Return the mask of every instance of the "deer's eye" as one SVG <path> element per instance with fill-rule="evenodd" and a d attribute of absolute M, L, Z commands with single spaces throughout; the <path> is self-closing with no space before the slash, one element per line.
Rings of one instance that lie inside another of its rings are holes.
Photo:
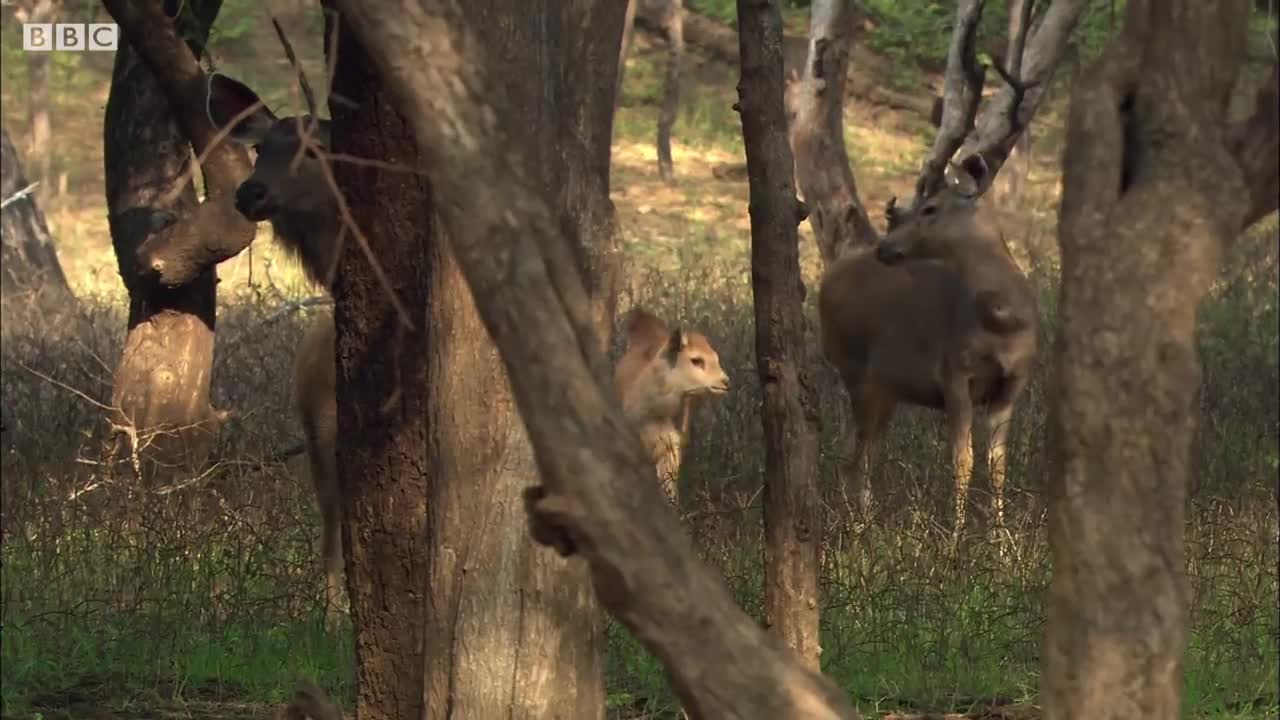
<path fill-rule="evenodd" d="M 705 360 L 701 357 L 695 357 L 690 360 L 692 365 L 698 368 L 703 368 L 705 365 Z"/>
<path fill-rule="evenodd" d="M 933 205 L 926 205 L 921 211 L 922 216 L 928 216 L 936 213 L 937 207 Z"/>

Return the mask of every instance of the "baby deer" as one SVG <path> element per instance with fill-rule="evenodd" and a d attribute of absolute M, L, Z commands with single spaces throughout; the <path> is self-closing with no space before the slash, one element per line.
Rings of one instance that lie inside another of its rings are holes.
<path fill-rule="evenodd" d="M 671 502 L 677 504 L 677 477 L 694 402 L 703 397 L 723 395 L 729 391 L 729 378 L 721 367 L 718 355 L 704 334 L 680 327 L 670 332 L 662 321 L 645 309 L 636 309 L 628 322 L 626 350 L 615 368 L 615 379 L 625 414 L 636 425 L 645 448 L 655 465 L 660 486 Z"/>
<path fill-rule="evenodd" d="M 992 512 L 995 526 L 1003 524 L 1003 492 L 1006 475 L 1005 446 L 1013 407 L 1029 380 L 1036 351 L 1039 318 L 1035 291 L 1012 258 L 994 218 L 977 201 L 978 189 L 987 179 L 987 167 L 979 156 L 971 156 L 959 168 L 970 176 L 970 187 L 956 181 L 909 214 L 900 215 L 878 247 L 852 249 L 829 266 L 820 284 L 819 302 L 823 356 L 838 370 L 850 397 L 856 429 L 846 438 L 840 473 L 845 488 L 854 492 L 865 515 L 872 501 L 867 474 L 875 444 L 886 427 L 898 402 L 946 411 L 955 488 L 954 533 L 958 537 L 965 522 L 965 507 L 973 464 L 971 428 L 974 408 L 986 406 L 989 431 L 988 459 L 993 491 Z"/>

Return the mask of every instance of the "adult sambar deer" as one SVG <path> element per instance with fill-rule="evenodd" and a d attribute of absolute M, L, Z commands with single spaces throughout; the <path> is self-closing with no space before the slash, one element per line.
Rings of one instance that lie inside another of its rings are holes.
<path fill-rule="evenodd" d="M 220 73 L 211 73 L 208 80 L 207 113 L 211 123 L 219 129 L 228 128 L 229 138 L 256 148 L 257 155 L 252 173 L 236 190 L 235 207 L 251 221 L 269 220 L 276 240 L 299 260 L 307 277 L 330 292 L 339 252 L 340 223 L 338 206 L 322 165 L 329 140 L 330 121 L 317 118 L 314 106 L 306 116 L 277 118 L 248 86 Z M 337 621 L 343 569 L 340 517 L 340 500 L 336 468 L 336 377 L 333 318 L 328 312 L 319 314 L 308 329 L 297 354 L 294 377 L 295 407 L 304 431 L 311 476 L 322 518 L 322 558 L 325 574 L 326 623 Z"/>
<path fill-rule="evenodd" d="M 988 460 L 993 492 L 991 513 L 996 526 L 1002 525 L 1008 427 L 1016 401 L 1028 383 L 1036 351 L 1039 318 L 1035 291 L 1009 252 L 995 217 L 977 200 L 990 179 L 985 162 L 976 154 L 963 161 L 948 186 L 910 213 L 898 214 L 890 231 L 875 248 L 853 248 L 830 265 L 820 283 L 819 306 L 823 355 L 839 372 L 852 402 L 855 430 L 847 436 L 839 470 L 844 488 L 855 493 L 864 516 L 872 501 L 868 472 L 875 446 L 899 402 L 942 410 L 946 413 L 955 487 L 954 534 L 957 539 L 963 528 L 973 460 L 971 429 L 975 407 L 986 407 L 989 432 Z"/>
<path fill-rule="evenodd" d="M 694 404 L 699 398 L 726 394 L 729 389 L 729 378 L 721 367 L 718 355 L 704 334 L 680 327 L 670 332 L 664 323 L 649 311 L 642 308 L 633 311 L 627 327 L 627 346 L 615 369 L 615 380 L 626 416 L 635 424 L 644 446 L 655 466 L 660 486 L 671 502 L 677 504 L 677 477 Z"/>

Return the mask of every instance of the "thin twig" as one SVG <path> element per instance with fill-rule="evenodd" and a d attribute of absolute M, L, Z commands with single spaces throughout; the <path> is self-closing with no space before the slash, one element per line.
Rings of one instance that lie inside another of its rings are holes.
<path fill-rule="evenodd" d="M 39 183 L 39 181 L 34 181 L 22 189 L 16 192 L 8 198 L 0 202 L 0 210 L 2 210 L 11 204 L 30 195 L 34 189 Z"/>

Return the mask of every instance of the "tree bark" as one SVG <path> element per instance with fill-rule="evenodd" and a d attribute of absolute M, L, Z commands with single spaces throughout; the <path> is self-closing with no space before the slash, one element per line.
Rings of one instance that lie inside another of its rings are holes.
<path fill-rule="evenodd" d="M 684 53 L 683 14 L 683 0 L 663 0 L 660 23 L 667 43 L 667 59 L 664 79 L 663 98 L 658 121 L 656 145 L 660 178 L 668 183 L 674 180 L 674 170 L 671 147 L 671 134 L 678 117 L 681 74 Z"/>
<path fill-rule="evenodd" d="M 121 277 L 130 296 L 127 339 L 112 384 L 113 424 L 129 429 L 135 470 L 158 470 L 166 466 L 203 464 L 213 432 L 226 415 L 213 409 L 209 401 L 216 308 L 216 271 L 208 266 L 187 283 L 167 287 L 137 262 L 140 248 L 157 237 L 180 231 L 201 212 L 190 177 L 191 147 L 155 74 L 134 48 L 130 33 L 125 32 L 115 59 L 111 89 L 104 116 L 105 187 L 111 236 Z M 196 65 L 195 48 L 202 47 L 221 4 L 219 0 L 190 3 L 199 22 L 193 24 L 195 34 L 181 41 L 167 23 L 148 29 L 149 38 L 168 37 L 191 65 Z M 206 172 L 206 183 L 217 184 L 218 172 Z M 243 227 L 254 228 L 242 218 Z"/>
<path fill-rule="evenodd" d="M 1058 358 L 1050 420 L 1050 537 L 1053 565 L 1042 689 L 1047 718 L 1179 717 L 1188 602 L 1183 539 L 1188 463 L 1200 373 L 1194 338 L 1198 305 L 1217 275 L 1222 251 L 1257 214 L 1248 189 L 1276 181 L 1276 83 L 1263 87 L 1254 117 L 1240 129 L 1227 125 L 1227 103 L 1244 55 L 1247 3 L 1195 0 L 1129 0 L 1124 30 L 1075 88 L 1068 120 L 1059 233 L 1062 262 Z M 1252 160 L 1268 148 L 1272 153 L 1264 166 Z M 1278 201 L 1274 193 L 1263 208 L 1273 212 Z"/>
<path fill-rule="evenodd" d="M 382 465 L 388 469 L 371 477 L 374 456 L 388 448 L 365 439 L 341 465 L 343 478 L 366 478 L 348 490 L 349 571 L 361 669 L 358 711 L 362 717 L 440 717 L 590 718 L 603 716 L 602 625 L 585 566 L 539 550 L 527 541 L 521 497 L 538 472 L 535 458 L 513 400 L 501 360 L 481 324 L 470 292 L 430 205 L 423 206 L 428 218 L 396 225 L 383 224 L 431 191 L 425 184 L 409 193 L 391 177 L 380 181 L 367 169 L 342 175 L 353 213 L 370 237 L 385 236 L 374 249 L 378 257 L 416 257 L 414 247 L 425 248 L 418 272 L 426 292 L 406 298 L 408 307 L 426 307 L 425 334 L 408 333 L 416 353 L 399 361 L 422 363 L 425 380 L 416 393 L 425 393 L 409 447 L 422 448 L 417 464 Z M 561 230 L 574 240 L 567 263 L 577 275 L 588 270 L 594 327 L 605 338 L 612 326 L 621 266 L 614 211 L 608 196 L 610 137 L 623 8 L 608 4 L 489 0 L 466 5 L 466 19 L 484 40 L 503 95 L 517 110 L 519 122 L 508 129 L 517 143 L 537 158 L 539 192 L 556 202 Z M 353 144 L 340 152 L 421 166 L 401 113 L 387 104 L 388 96 L 349 29 L 340 30 L 337 92 L 358 102 L 362 110 L 335 125 L 335 136 Z M 346 401 L 361 404 L 363 417 L 374 416 L 390 389 L 366 397 L 367 378 L 396 372 L 386 365 L 371 375 L 371 361 L 356 353 L 345 378 L 366 383 Z M 338 306 L 357 301 L 366 322 L 390 311 L 372 284 L 357 297 L 337 297 Z M 385 348 L 386 339 L 353 331 L 353 348 Z M 422 499 L 388 514 L 388 499 L 422 492 Z M 342 415 L 343 434 L 372 432 L 367 420 L 360 431 Z M 379 546 L 359 538 L 383 538 L 389 534 L 404 540 Z M 406 633 L 407 618 L 424 618 L 423 629 Z M 417 706 L 404 699 L 417 688 Z"/>
<path fill-rule="evenodd" d="M 848 246 L 873 246 L 880 238 L 859 198 L 856 184 L 845 146 L 843 130 L 843 92 L 838 90 L 845 87 L 855 11 L 854 0 L 814 0 L 811 6 L 809 50 L 802 77 L 787 84 L 785 93 L 791 148 L 794 153 L 795 175 L 808 206 L 808 217 L 816 238 L 824 266 L 835 260 Z"/>
<path fill-rule="evenodd" d="M 0 203 L 4 204 L 0 209 L 0 296 L 6 316 L 19 305 L 24 309 L 31 308 L 48 319 L 74 305 L 75 299 L 59 262 L 54 243 L 44 216 L 31 192 L 18 155 L 6 128 L 0 127 Z"/>
<path fill-rule="evenodd" d="M 423 311 L 449 299 L 436 297 L 438 226 L 433 214 L 435 194 L 420 174 L 394 172 L 370 165 L 338 162 L 332 168 L 350 214 L 378 258 L 395 258 L 382 264 L 388 284 L 411 316 L 402 319 L 356 239 L 347 237 L 334 281 L 335 344 L 339 441 L 336 456 L 341 494 L 344 557 L 354 634 L 358 689 L 356 715 L 376 720 L 421 717 L 423 696 L 423 616 L 432 560 L 425 551 L 430 508 L 431 444 L 437 418 L 432 410 L 430 345 L 447 326 L 438 324 Z M 330 104 L 332 152 L 415 168 L 419 151 L 403 115 L 394 108 L 355 36 L 340 22 L 337 48 L 329 46 L 334 18 L 326 12 L 326 55 L 337 54 L 332 92 L 351 101 Z"/>
<path fill-rule="evenodd" d="M 741 70 L 738 92 L 750 183 L 750 208 L 757 364 L 762 390 L 762 415 L 765 443 L 764 494 L 765 556 L 764 623 L 792 648 L 807 667 L 819 670 L 821 650 L 819 632 L 820 599 L 818 590 L 820 535 L 818 472 L 818 415 L 803 312 L 805 290 L 800 270 L 797 225 L 800 219 L 793 181 L 793 165 L 783 102 L 782 18 L 776 0 L 738 0 Z"/>
<path fill-rule="evenodd" d="M 403 1 L 383 4 L 339 3 L 414 127 L 426 169 L 441 197 L 440 210 L 455 254 L 485 326 L 500 351 L 518 407 L 534 447 L 543 484 L 525 494 L 534 538 L 567 554 L 580 553 L 587 562 L 599 599 L 665 663 L 692 717 L 852 718 L 852 709 L 831 683 L 804 667 L 735 606 L 723 582 L 700 561 L 674 513 L 651 481 L 638 436 L 627 422 L 610 387 L 602 344 L 593 326 L 590 301 L 563 234 L 534 174 L 530 148 L 514 140 L 508 132 L 519 120 L 491 79 L 483 48 L 469 31 L 458 3 Z M 613 71 L 604 74 L 603 88 L 615 87 Z"/>
<path fill-rule="evenodd" d="M 50 181 L 53 151 L 51 133 L 49 85 L 49 63 L 51 52 L 26 52 L 25 56 L 28 78 L 28 114 L 29 130 L 27 156 L 33 160 L 35 180 L 46 184 L 45 192 L 51 192 L 48 185 Z M 54 22 L 58 7 L 57 0 L 35 0 L 29 3 L 27 17 L 20 22 L 39 23 Z"/>
<path fill-rule="evenodd" d="M 158 230 L 142 237 L 133 252 L 136 272 L 147 276 L 147 282 L 174 289 L 195 282 L 199 276 L 245 249 L 255 236 L 256 226 L 235 209 L 233 199 L 236 188 L 250 172 L 247 150 L 239 143 L 228 140 L 213 143 L 218 131 L 209 122 L 206 110 L 207 77 L 197 60 L 204 48 L 211 25 L 222 3 L 212 0 L 182 4 L 182 14 L 172 20 L 160 3 L 122 0 L 102 0 L 131 47 L 131 51 L 147 69 L 168 104 L 170 115 L 200 160 L 207 201 L 187 209 L 179 219 L 162 206 L 170 200 L 162 195 L 156 198 L 156 205 L 129 206 L 130 226 Z"/>

